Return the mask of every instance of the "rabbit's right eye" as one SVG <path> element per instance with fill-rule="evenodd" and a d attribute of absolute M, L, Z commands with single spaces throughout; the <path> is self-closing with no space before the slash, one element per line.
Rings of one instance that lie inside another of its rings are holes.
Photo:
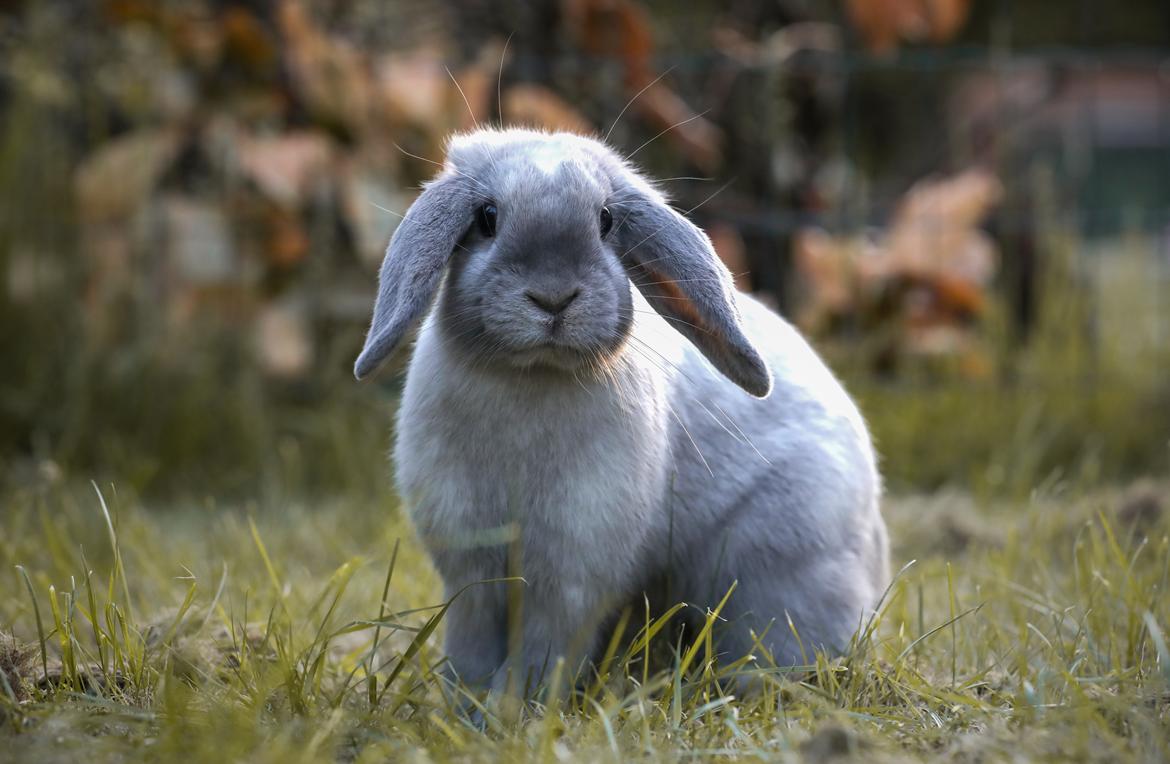
<path fill-rule="evenodd" d="M 486 239 L 495 236 L 498 211 L 495 205 L 487 202 L 478 208 L 476 219 L 479 231 Z"/>

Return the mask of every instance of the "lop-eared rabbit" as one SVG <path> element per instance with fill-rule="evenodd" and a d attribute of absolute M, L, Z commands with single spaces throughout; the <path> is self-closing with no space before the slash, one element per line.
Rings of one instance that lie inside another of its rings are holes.
<path fill-rule="evenodd" d="M 735 586 L 721 613 L 717 649 L 731 661 L 763 646 L 780 667 L 811 661 L 815 650 L 841 651 L 875 606 L 888 579 L 886 530 L 879 511 L 880 479 L 866 425 L 842 386 L 792 326 L 748 296 L 738 293 L 705 234 L 667 204 L 661 193 L 608 146 L 584 136 L 516 130 L 481 130 L 452 138 L 442 170 L 412 205 L 392 237 L 380 274 L 372 325 L 354 370 L 359 379 L 371 374 L 421 321 L 399 412 L 395 453 L 398 489 L 444 583 L 454 600 L 446 619 L 446 652 L 453 671 L 470 686 L 502 688 L 515 676 L 532 687 L 560 657 L 576 669 L 603 647 L 605 624 L 628 603 L 640 614 L 646 597 L 658 608 L 684 601 L 703 614 Z M 524 577 L 522 608 L 509 614 L 509 583 L 472 584 L 511 575 Z"/>

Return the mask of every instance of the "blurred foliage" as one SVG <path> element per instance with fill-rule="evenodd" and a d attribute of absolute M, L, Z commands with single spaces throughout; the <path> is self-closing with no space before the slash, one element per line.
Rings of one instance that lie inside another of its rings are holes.
<path fill-rule="evenodd" d="M 79 201 L 77 169 L 115 137 L 165 124 L 181 111 L 201 131 L 218 108 L 259 136 L 306 128 L 319 131 L 338 156 L 361 162 L 379 125 L 345 122 L 328 86 L 301 70 L 299 87 L 273 61 L 274 32 L 224 12 L 225 46 L 215 66 L 200 65 L 199 28 L 151 21 L 151 3 L 102 4 L 109 13 L 147 13 L 116 34 L 107 26 L 90 28 L 69 46 L 58 42 L 91 11 L 67 4 L 26 4 L 22 15 L 0 13 L 0 460 L 0 480 L 19 482 L 75 476 L 114 478 L 129 491 L 282 496 L 347 490 L 381 496 L 390 482 L 386 459 L 397 383 L 357 386 L 348 372 L 364 327 L 351 315 L 312 322 L 311 371 L 295 378 L 277 375 L 257 358 L 255 334 L 237 316 L 258 309 L 251 302 L 227 300 L 218 310 L 192 311 L 179 331 L 171 323 L 165 254 L 138 245 L 131 298 L 92 308 L 100 261 Z M 896 488 L 958 484 L 992 492 L 1023 492 L 1046 481 L 1095 481 L 1165 470 L 1170 462 L 1170 360 L 1164 343 L 1146 342 L 1123 353 L 1118 332 L 1098 327 L 1101 300 L 1136 308 L 1141 300 L 1122 289 L 1105 296 L 1062 192 L 1030 193 L 1022 176 L 1006 177 L 1010 224 L 1029 233 L 1044 256 L 1039 307 L 1025 343 L 1004 294 L 994 294 L 971 328 L 980 353 L 974 372 L 968 357 L 910 358 L 876 375 L 890 338 L 857 321 L 818 343 L 858 397 L 876 435 L 889 484 Z M 292 250 L 260 246 L 270 265 L 248 288 L 266 302 L 343 271 L 359 278 L 358 301 L 369 298 L 371 265 L 355 254 L 355 235 L 319 218 L 315 200 L 296 210 Z M 749 66 L 713 119 L 725 133 L 729 172 L 772 171 L 769 163 L 734 152 L 758 139 L 750 118 L 762 94 L 783 92 L 784 104 L 768 130 L 807 128 L 799 81 L 779 85 Z M 918 178 L 906 165 L 939 169 L 938 152 L 911 130 L 884 144 L 880 126 L 860 143 L 858 167 L 845 167 L 831 187 L 861 190 L 821 202 L 848 235 L 863 229 L 876 213 L 864 205 L 866 189 L 883 184 L 862 174 L 869 154 L 913 154 L 895 175 Z M 718 224 L 748 213 L 780 220 L 805 197 L 776 190 L 773 178 L 749 176 L 738 197 L 735 187 L 698 213 L 727 257 L 736 243 Z M 921 119 L 900 104 L 921 94 L 903 84 L 927 76 L 919 58 L 903 73 L 885 58 L 847 83 L 856 110 L 884 92 L 894 127 Z M 214 202 L 246 219 L 251 201 L 183 153 L 160 187 Z M 616 60 L 637 60 L 637 77 L 581 110 L 612 115 L 651 75 L 651 53 L 633 8 L 627 14 L 631 29 Z M 362 71 L 344 41 L 308 24 L 310 16 L 282 16 L 322 60 Z M 652 147 L 645 159 L 657 170 L 680 174 L 692 167 L 680 153 L 719 136 L 713 127 Z M 656 120 L 687 106 L 666 89 L 651 99 L 644 125 L 631 119 L 617 133 L 634 148 L 660 129 Z M 448 122 L 381 135 L 430 152 L 434 134 L 465 122 L 464 102 L 443 97 L 440 112 Z M 152 66 L 171 61 L 158 28 L 173 36 L 196 86 L 159 94 Z M 479 57 L 464 78 L 473 97 L 497 100 L 490 75 L 503 63 L 502 51 L 472 47 L 463 59 Z M 407 189 L 432 171 L 426 163 L 392 152 L 384 185 L 404 203 Z M 857 137 L 859 114 L 814 111 L 831 138 L 812 153 L 830 153 Z M 134 179 L 117 166 L 84 194 L 100 203 Z M 727 74 L 727 51 L 768 52 L 713 22 L 726 49 L 713 72 Z M 320 14 L 354 39 L 390 40 L 360 30 L 354 13 Z M 706 43 L 693 31 L 661 35 L 668 57 Z M 564 116 L 563 105 L 536 91 L 517 89 L 528 106 Z M 977 3 L 964 42 L 977 32 L 991 37 L 996 21 Z M 775 148 L 772 166 L 812 150 L 795 139 Z M 682 93 L 702 79 L 685 67 L 673 79 Z M 587 52 L 605 41 L 596 23 L 580 43 Z M 740 246 L 775 245 L 777 238 L 744 236 Z M 834 20 L 827 5 L 818 3 L 814 20 Z M 682 197 L 717 196 L 714 183 Z M 761 34 L 792 20 L 779 17 L 761 25 Z M 181 4 L 159 4 L 183 20 Z"/>
<path fill-rule="evenodd" d="M 1022 496 L 1051 484 L 1091 485 L 1135 474 L 1167 474 L 1170 463 L 1170 348 L 1142 335 L 1142 325 L 1152 318 L 1148 292 L 1158 290 L 1157 284 L 1136 280 L 1114 286 L 1111 299 L 1125 306 L 1124 324 L 1116 327 L 1100 327 L 1100 296 L 1088 276 L 1088 254 L 1077 234 L 1056 224 L 1053 209 L 1040 209 L 1036 221 L 1050 255 L 1043 281 L 1045 293 L 1035 327 L 1026 345 L 1017 344 L 1002 308 L 985 329 L 984 341 L 995 350 L 996 368 L 983 380 L 972 380 L 944 364 L 922 365 L 896 381 L 877 381 L 843 356 L 843 366 L 875 434 L 887 479 L 895 487 L 937 488 L 947 484 L 961 485 L 994 495 L 1007 493 Z M 1145 253 L 1110 253 L 1110 257 L 1135 259 L 1147 266 Z"/>

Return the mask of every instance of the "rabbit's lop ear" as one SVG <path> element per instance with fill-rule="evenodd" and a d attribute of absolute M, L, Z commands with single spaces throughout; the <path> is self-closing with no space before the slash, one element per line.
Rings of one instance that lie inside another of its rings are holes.
<path fill-rule="evenodd" d="M 762 398 L 771 392 L 772 380 L 769 368 L 743 331 L 731 275 L 716 255 L 707 235 L 662 201 L 644 193 L 617 217 L 620 222 L 618 233 L 620 255 L 630 277 L 652 306 L 697 347 L 717 369 L 750 394 Z"/>
<path fill-rule="evenodd" d="M 379 285 L 370 328 L 363 348 L 354 366 L 355 376 L 360 380 L 378 368 L 427 309 L 434 297 L 451 254 L 472 223 L 477 196 L 470 191 L 464 179 L 456 175 L 446 175 L 429 184 L 412 205 L 394 232 L 379 273 Z"/>

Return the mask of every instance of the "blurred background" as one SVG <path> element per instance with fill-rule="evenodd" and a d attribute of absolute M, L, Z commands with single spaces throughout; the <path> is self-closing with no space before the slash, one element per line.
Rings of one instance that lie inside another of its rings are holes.
<path fill-rule="evenodd" d="M 445 136 L 481 123 L 534 125 L 604 136 L 664 184 L 678 206 L 707 230 L 742 289 L 757 293 L 805 331 L 861 401 L 894 490 L 960 489 L 989 494 L 1025 493 L 1044 486 L 1165 475 L 1170 464 L 1170 4 L 1163 0 L 816 0 L 581 0 L 424 2 L 420 0 L 0 0 L 0 484 L 22 486 L 95 478 L 141 494 L 251 497 L 389 491 L 388 452 L 399 377 L 358 385 L 349 372 L 368 320 L 378 264 L 395 224 L 442 157 Z"/>

